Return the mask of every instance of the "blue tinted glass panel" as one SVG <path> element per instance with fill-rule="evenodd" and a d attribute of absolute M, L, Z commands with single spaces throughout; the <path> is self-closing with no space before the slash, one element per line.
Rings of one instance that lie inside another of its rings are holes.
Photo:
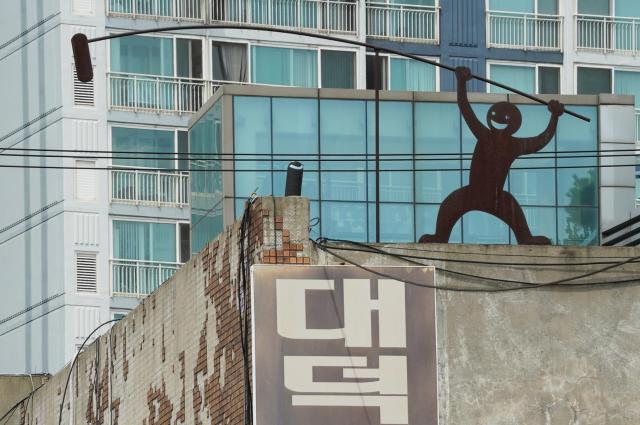
<path fill-rule="evenodd" d="M 175 153 L 175 135 L 174 131 L 170 131 L 136 128 L 112 127 L 112 149 L 114 152 L 112 161 L 113 165 L 122 166 L 156 168 L 163 168 L 170 169 L 175 168 L 175 160 L 172 154 Z M 144 154 L 131 152 L 145 152 Z"/>
<path fill-rule="evenodd" d="M 321 206 L 322 228 L 323 236 L 332 238 L 359 241 L 367 241 L 367 227 L 366 229 L 367 218 L 366 203 L 344 202 L 335 202 L 323 201 Z"/>
<path fill-rule="evenodd" d="M 413 162 L 412 158 L 413 148 L 412 104 L 408 102 L 380 102 L 380 152 L 382 159 L 380 165 L 380 198 L 382 202 L 413 202 Z M 368 153 L 375 154 L 375 107 L 374 102 L 368 102 L 367 108 L 368 122 Z M 369 200 L 375 200 L 375 172 L 370 172 L 369 177 Z M 375 170 L 375 164 L 372 160 L 368 163 L 369 170 Z M 383 170 L 394 170 L 387 172 Z"/>
<path fill-rule="evenodd" d="M 535 11 L 535 0 L 489 0 L 489 10 L 506 11 L 515 12 L 534 13 Z"/>
<path fill-rule="evenodd" d="M 554 245 L 556 242 L 556 208 L 532 207 L 522 207 L 531 232 L 533 236 L 544 236 L 549 238 Z M 511 243 L 516 245 L 517 241 L 515 235 L 511 231 Z"/>
<path fill-rule="evenodd" d="M 260 195 L 272 195 L 271 178 L 271 172 L 272 164 L 268 155 L 271 154 L 271 100 L 268 98 L 235 96 L 234 101 L 234 149 L 236 154 L 240 154 L 235 162 L 235 196 L 247 197 L 255 190 Z M 265 170 L 263 171 L 241 171 L 243 170 Z"/>
<path fill-rule="evenodd" d="M 464 215 L 463 220 L 463 243 L 488 244 L 509 244 L 509 229 L 507 225 L 499 219 L 491 215 L 481 212 L 473 211 Z"/>
<path fill-rule="evenodd" d="M 335 200 L 364 201 L 366 197 L 366 162 L 364 161 L 366 152 L 366 107 L 365 102 L 359 101 L 335 100 L 321 100 L 320 105 L 320 148 L 323 155 L 324 160 L 321 164 L 322 170 L 331 170 L 332 172 L 322 172 L 322 198 L 328 200 Z M 350 170 L 344 172 L 337 172 L 333 170 Z M 355 154 L 361 154 L 364 156 L 352 156 Z M 351 170 L 363 170 L 361 172 Z"/>
<path fill-rule="evenodd" d="M 578 13 L 582 14 L 593 15 L 610 15 L 610 0 L 577 0 L 578 6 Z"/>
<path fill-rule="evenodd" d="M 554 168 L 549 170 L 514 170 L 510 172 L 510 192 L 521 205 L 554 205 L 556 197 L 555 172 Z"/>
<path fill-rule="evenodd" d="M 623 71 L 615 70 L 615 74 L 614 82 L 615 80 L 614 94 L 623 94 L 635 96 L 635 102 L 636 108 L 640 108 L 640 73 L 638 72 Z M 640 7 L 640 1 L 635 3 Z"/>
<path fill-rule="evenodd" d="M 558 169 L 558 205 L 563 206 L 597 206 L 597 191 L 598 187 L 597 172 L 597 168 L 581 168 L 579 169 Z"/>
<path fill-rule="evenodd" d="M 415 133 L 416 169 L 420 170 L 433 169 L 451 169 L 457 171 L 416 171 L 416 202 L 440 202 L 454 190 L 460 187 L 461 182 L 460 129 L 459 112 L 456 104 L 415 103 Z"/>
<path fill-rule="evenodd" d="M 555 136 L 544 148 L 537 152 L 522 156 L 513 163 L 510 173 L 509 190 L 522 205 L 555 205 Z M 528 105 L 518 105 L 523 121 L 520 130 L 516 132 L 515 137 L 521 138 L 538 136 L 545 130 L 551 117 L 547 107 Z M 518 143 L 517 139 L 513 143 Z"/>
<path fill-rule="evenodd" d="M 173 59 L 173 39 L 169 38 L 140 36 L 129 36 L 110 40 L 110 68 L 112 72 L 143 74 L 147 75 L 170 76 L 174 76 Z"/>
<path fill-rule="evenodd" d="M 386 204 L 384 203 L 380 205 L 380 242 L 414 242 L 414 231 L 413 208 L 413 204 Z M 371 241 L 375 241 L 376 231 L 376 215 L 375 204 L 369 202 L 369 236 Z"/>
<path fill-rule="evenodd" d="M 190 162 L 190 168 L 195 171 L 190 173 L 191 191 L 191 235 L 192 253 L 196 253 L 210 240 L 219 234 L 222 230 L 223 225 L 222 212 L 222 180 L 221 163 L 219 155 L 222 151 L 222 140 L 221 119 L 222 109 L 219 101 L 195 124 L 189 132 L 189 151 L 193 157 Z"/>
<path fill-rule="evenodd" d="M 423 234 L 434 234 L 436 226 L 437 216 L 439 209 L 439 205 L 416 205 L 415 211 L 416 231 L 416 242 Z M 450 236 L 449 243 L 462 243 L 462 221 L 458 221 L 454 227 Z"/>
<path fill-rule="evenodd" d="M 410 59 L 396 58 L 391 58 L 390 63 L 391 70 L 390 77 L 390 90 L 407 91 L 436 91 L 436 71 L 435 66 Z"/>
<path fill-rule="evenodd" d="M 317 87 L 318 82 L 317 71 L 317 50 L 312 50 L 270 47 L 262 46 L 252 46 L 252 79 L 254 83 L 303 87 L 313 88 Z"/>
<path fill-rule="evenodd" d="M 318 201 L 310 201 L 310 238 L 314 240 L 321 236 L 321 227 L 322 225 L 319 219 L 320 217 L 320 207 Z"/>
<path fill-rule="evenodd" d="M 235 219 L 237 220 L 241 219 L 242 216 L 244 212 L 244 206 L 246 201 L 246 197 L 245 199 L 240 198 L 240 199 L 236 198 L 234 202 L 235 215 Z"/>
<path fill-rule="evenodd" d="M 598 116 L 596 107 L 575 106 L 571 105 L 566 107 L 591 119 L 589 123 L 565 115 L 560 118 L 556 134 L 557 142 L 557 150 L 560 151 L 557 163 L 559 167 L 568 166 L 593 166 L 597 164 L 597 159 L 594 155 L 593 151 L 597 150 L 598 136 Z M 587 151 L 585 152 L 574 152 L 576 151 Z"/>
<path fill-rule="evenodd" d="M 129 221 L 113 220 L 113 255 L 114 259 L 121 259 L 166 262 L 176 262 L 176 228 L 175 224 L 167 223 L 157 223 L 134 221 Z"/>
<path fill-rule="evenodd" d="M 520 66 L 502 65 L 490 64 L 490 77 L 491 79 L 501 83 L 518 89 L 527 93 L 536 93 L 536 80 L 535 76 L 536 70 L 534 66 Z M 510 93 L 506 90 L 489 84 L 491 94 L 492 93 Z"/>
<path fill-rule="evenodd" d="M 632 17 L 636 18 L 640 17 L 640 3 L 636 0 L 615 0 L 615 10 L 616 16 L 621 17 Z"/>
<path fill-rule="evenodd" d="M 566 245 L 597 245 L 599 241 L 598 210 L 594 208 L 574 208 L 568 207 L 558 209 L 558 224 L 559 244 Z"/>
<path fill-rule="evenodd" d="M 303 163 L 304 167 L 302 190 L 302 195 L 312 199 L 318 199 L 319 194 L 318 181 L 318 165 L 317 158 L 313 155 L 318 153 L 318 102 L 314 99 L 302 99 L 274 98 L 272 102 L 273 114 L 273 136 L 274 170 L 283 170 L 274 173 L 274 185 L 273 192 L 275 196 L 282 196 L 284 192 L 287 166 L 292 161 L 297 160 Z"/>

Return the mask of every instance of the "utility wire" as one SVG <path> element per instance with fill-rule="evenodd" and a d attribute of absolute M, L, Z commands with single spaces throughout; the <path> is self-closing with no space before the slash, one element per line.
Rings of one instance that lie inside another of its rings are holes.
<path fill-rule="evenodd" d="M 134 156 L 119 155 L 49 154 L 50 153 L 38 154 L 0 153 L 0 157 L 38 158 L 104 159 L 174 161 L 178 160 L 201 161 L 236 162 L 253 162 L 267 159 L 271 160 L 284 161 L 291 159 L 299 159 L 299 155 L 269 154 L 241 155 L 237 158 L 235 154 L 222 157 L 218 154 L 208 154 L 204 156 L 173 154 L 166 157 L 155 155 L 150 152 L 145 153 L 153 156 L 139 156 L 144 154 L 129 154 Z M 382 157 L 378 160 L 382 162 L 395 162 L 406 161 L 414 159 L 420 161 L 445 161 L 472 160 L 472 154 L 463 154 L 453 153 L 446 156 L 439 154 L 414 154 L 405 154 Z M 636 153 L 609 153 L 577 154 L 562 152 L 554 154 L 545 152 L 546 156 L 538 156 L 527 155 L 517 158 L 517 160 L 569 159 L 586 158 L 595 158 L 636 157 Z M 367 162 L 375 160 L 369 154 L 360 154 L 356 155 L 337 155 L 326 158 L 315 157 L 304 159 L 305 163 L 340 162 Z"/>
<path fill-rule="evenodd" d="M 430 285 L 417 282 L 405 281 L 406 283 L 417 286 L 449 291 L 460 292 L 484 292 L 488 293 L 501 292 L 505 292 L 528 289 L 535 289 L 543 287 L 587 287 L 610 286 L 625 284 L 640 283 L 640 277 L 631 279 L 599 282 L 576 282 L 588 277 L 640 260 L 640 256 L 635 256 L 602 268 L 575 276 L 542 283 L 498 279 L 482 276 L 458 272 L 436 267 L 437 270 L 444 272 L 460 274 L 480 280 L 485 280 L 498 281 L 498 283 L 516 284 L 516 286 L 497 288 L 479 288 L 475 287 L 443 286 Z M 338 247 L 328 247 L 321 242 L 312 241 L 319 249 L 347 263 L 351 264 L 371 273 L 391 279 L 397 279 L 397 278 L 362 265 L 339 254 L 331 250 L 340 248 Z M 365 244 L 351 241 L 356 245 L 364 245 L 371 249 L 360 250 L 361 252 L 376 253 L 382 255 L 388 255 L 410 261 L 399 255 L 392 255 L 386 252 L 377 252 L 375 247 Z M 413 261 L 419 265 L 426 265 Z"/>
<path fill-rule="evenodd" d="M 338 157 L 345 156 L 368 156 L 375 157 L 376 153 L 307 153 L 293 152 L 287 153 L 283 152 L 273 153 L 205 153 L 186 152 L 184 153 L 176 152 L 157 152 L 143 151 L 121 150 L 89 150 L 67 149 L 35 148 L 12 148 L 0 148 L 0 154 L 6 151 L 35 152 L 87 153 L 88 154 L 144 154 L 181 156 L 185 155 L 190 156 L 267 156 L 271 155 L 282 156 L 311 157 L 334 156 Z M 626 152 L 640 153 L 640 149 L 636 148 L 630 148 L 628 149 L 592 149 L 570 150 L 542 150 L 528 154 L 526 156 L 551 154 L 560 153 L 559 154 L 613 152 L 613 153 Z M 473 155 L 473 151 L 469 152 L 446 152 L 424 153 L 416 153 L 415 155 L 437 156 L 458 155 Z M 379 153 L 379 157 L 394 156 L 406 156 L 412 154 L 398 153 Z"/>
<path fill-rule="evenodd" d="M 375 251 L 386 255 L 399 256 L 403 258 L 407 258 L 434 261 L 438 261 L 470 264 L 489 265 L 513 266 L 517 267 L 530 266 L 540 267 L 577 266 L 604 265 L 619 263 L 621 261 L 598 261 L 567 263 L 536 263 L 495 261 L 475 260 L 456 258 L 443 258 L 404 254 L 400 254 L 389 252 L 375 246 L 364 243 L 342 239 L 329 238 L 325 237 L 322 240 L 334 242 L 351 244 L 377 250 Z M 400 250 L 405 248 L 396 248 Z M 460 255 L 463 253 L 455 253 Z"/>
<path fill-rule="evenodd" d="M 339 250 L 374 253 L 377 254 L 390 256 L 394 258 L 406 261 L 413 264 L 422 266 L 429 265 L 405 257 L 401 254 L 390 253 L 368 244 L 351 241 L 352 244 L 366 247 L 366 250 L 332 246 L 331 248 Z M 437 270 L 445 273 L 458 275 L 478 280 L 486 280 L 497 283 L 504 284 L 504 283 L 520 285 L 538 285 L 534 283 L 516 280 L 504 279 L 478 275 L 445 268 L 435 267 Z M 561 283 L 553 286 L 581 287 L 584 286 L 595 286 L 608 285 L 613 283 L 622 284 L 638 282 L 639 278 L 631 278 L 633 279 L 599 282 L 569 283 Z M 443 262 L 449 260 L 437 260 Z"/>
<path fill-rule="evenodd" d="M 229 172 L 236 173 L 249 172 L 253 173 L 260 172 L 274 172 L 286 173 L 286 168 L 280 169 L 266 168 L 236 169 L 192 168 L 156 168 L 134 167 L 91 167 L 39 165 L 0 164 L 0 168 L 17 169 L 40 169 L 63 170 L 83 170 L 106 171 L 131 171 L 164 172 L 168 173 L 175 172 Z M 635 163 L 631 164 L 605 164 L 583 165 L 571 165 L 511 167 L 510 170 L 539 170 L 572 169 L 611 168 L 628 167 L 636 167 Z M 434 172 L 457 171 L 468 171 L 472 167 L 444 168 L 408 168 L 383 168 L 378 171 L 382 173 L 395 172 Z M 307 169 L 306 172 L 338 173 L 353 172 L 374 172 L 377 170 L 371 169 L 354 169 L 338 168 L 324 169 Z"/>
<path fill-rule="evenodd" d="M 1 417 L 0 418 L 0 422 L 1 422 L 6 419 L 6 422 L 3 422 L 6 424 L 12 415 L 15 410 L 25 401 L 29 399 L 32 395 L 45 385 L 44 383 L 38 387 L 34 389 L 26 396 L 15 404 Z"/>
<path fill-rule="evenodd" d="M 62 413 L 65 399 L 70 378 L 73 372 L 73 369 L 80 354 L 85 345 L 89 340 L 94 333 L 104 326 L 111 323 L 121 320 L 121 317 L 116 319 L 112 319 L 108 321 L 102 323 L 97 327 L 87 336 L 78 350 L 75 355 L 71 364 L 65 385 L 62 399 L 60 404 L 59 415 L 59 421 L 58 425 L 61 425 L 62 421 Z"/>

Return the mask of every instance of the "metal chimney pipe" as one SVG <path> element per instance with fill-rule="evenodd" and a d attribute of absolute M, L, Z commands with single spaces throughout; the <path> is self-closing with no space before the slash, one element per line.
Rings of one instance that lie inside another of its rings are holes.
<path fill-rule="evenodd" d="M 301 196 L 303 173 L 303 164 L 297 161 L 293 161 L 288 164 L 286 181 L 285 190 L 285 196 Z"/>

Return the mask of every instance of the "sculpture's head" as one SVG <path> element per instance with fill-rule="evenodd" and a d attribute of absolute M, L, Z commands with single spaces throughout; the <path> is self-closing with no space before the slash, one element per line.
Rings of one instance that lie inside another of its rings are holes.
<path fill-rule="evenodd" d="M 492 129 L 507 133 L 508 135 L 512 135 L 520 129 L 522 121 L 522 117 L 520 111 L 514 104 L 507 102 L 499 102 L 493 105 L 492 105 L 487 114 L 487 124 Z"/>

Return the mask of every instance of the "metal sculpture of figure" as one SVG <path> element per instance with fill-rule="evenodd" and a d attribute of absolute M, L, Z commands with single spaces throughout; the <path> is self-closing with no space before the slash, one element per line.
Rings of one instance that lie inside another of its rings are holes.
<path fill-rule="evenodd" d="M 520 156 L 536 152 L 544 148 L 552 139 L 556 131 L 558 119 L 564 112 L 564 107 L 560 102 L 553 100 L 547 104 L 552 116 L 546 129 L 536 137 L 520 138 L 512 136 L 520 129 L 522 121 L 521 113 L 516 106 L 508 102 L 500 102 L 492 105 L 487 114 L 487 127 L 476 116 L 469 102 L 467 92 L 467 83 L 472 77 L 470 69 L 465 67 L 458 67 L 455 71 L 457 82 L 457 100 L 462 116 L 477 140 L 471 162 L 469 184 L 451 193 L 441 204 L 438 214 L 435 235 L 424 235 L 418 240 L 422 243 L 447 243 L 455 223 L 468 211 L 481 211 L 498 217 L 512 229 L 519 244 L 546 245 L 552 244 L 550 239 L 544 236 L 532 236 L 523 211 L 515 198 L 503 189 L 508 173 L 513 162 Z"/>

